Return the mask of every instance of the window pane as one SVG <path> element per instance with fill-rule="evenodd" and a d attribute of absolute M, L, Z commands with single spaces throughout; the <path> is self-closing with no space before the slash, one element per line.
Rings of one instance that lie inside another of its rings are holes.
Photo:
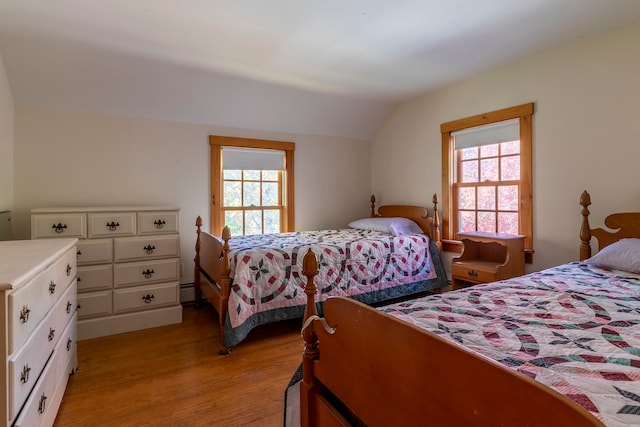
<path fill-rule="evenodd" d="M 223 206 L 228 207 L 237 207 L 242 206 L 241 199 L 241 182 L 237 181 L 224 181 L 224 195 Z"/>
<path fill-rule="evenodd" d="M 276 209 L 269 209 L 264 211 L 264 233 L 280 233 L 280 210 Z"/>
<path fill-rule="evenodd" d="M 483 157 L 498 156 L 499 152 L 499 144 L 490 144 L 492 145 L 487 145 L 481 146 L 480 156 Z"/>
<path fill-rule="evenodd" d="M 478 231 L 487 232 L 496 232 L 496 216 L 495 212 L 478 212 Z"/>
<path fill-rule="evenodd" d="M 475 216 L 475 212 L 463 211 L 459 211 L 459 227 L 460 231 L 475 231 L 476 229 Z"/>
<path fill-rule="evenodd" d="M 520 156 L 518 155 L 516 156 L 509 156 L 501 158 L 501 168 L 502 180 L 520 180 Z"/>
<path fill-rule="evenodd" d="M 244 185 L 243 200 L 243 206 L 260 206 L 260 182 L 246 182 L 246 181 L 242 184 Z"/>
<path fill-rule="evenodd" d="M 498 212 L 498 232 L 502 233 L 515 234 L 519 234 L 518 219 L 518 213 L 502 212 Z"/>
<path fill-rule="evenodd" d="M 245 214 L 245 235 L 260 234 L 262 233 L 262 210 L 248 210 L 244 212 Z"/>
<path fill-rule="evenodd" d="M 472 161 L 465 161 L 461 163 L 461 182 L 465 183 L 468 182 L 478 182 L 478 162 L 474 160 Z"/>
<path fill-rule="evenodd" d="M 478 210 L 496 210 L 496 195 L 495 193 L 496 187 L 492 186 L 487 187 L 478 187 Z"/>
<path fill-rule="evenodd" d="M 480 182 L 494 181 L 499 181 L 498 166 L 498 158 L 492 158 L 490 159 L 482 159 L 480 162 L 481 173 L 480 174 Z"/>
<path fill-rule="evenodd" d="M 242 177 L 242 171 L 240 170 L 224 170 L 223 173 L 223 179 L 226 180 L 240 180 Z"/>
<path fill-rule="evenodd" d="M 458 192 L 459 202 L 459 209 L 476 209 L 475 191 L 475 187 L 463 187 L 459 189 L 459 194 Z"/>
<path fill-rule="evenodd" d="M 265 182 L 262 186 L 262 206 L 278 206 L 278 184 L 274 182 Z"/>
<path fill-rule="evenodd" d="M 279 171 L 275 170 L 263 170 L 262 173 L 262 177 L 263 181 L 277 181 L 278 179 L 278 175 Z"/>
<path fill-rule="evenodd" d="M 259 181 L 260 179 L 260 170 L 244 170 L 244 179 L 247 180 Z"/>
<path fill-rule="evenodd" d="M 498 186 L 498 210 L 505 211 L 518 211 L 519 200 L 518 195 L 518 186 L 514 185 L 509 186 Z"/>
<path fill-rule="evenodd" d="M 461 149 L 461 156 L 462 160 L 477 159 L 478 157 L 478 147 L 473 147 L 469 148 Z"/>
<path fill-rule="evenodd" d="M 501 152 L 503 155 L 512 154 L 519 154 L 520 152 L 520 142 L 521 141 L 517 140 L 516 141 L 506 142 L 501 144 Z"/>
<path fill-rule="evenodd" d="M 225 211 L 224 218 L 225 216 L 225 223 L 230 229 L 232 236 L 237 235 L 243 235 L 243 218 L 242 211 L 238 211 L 234 210 L 235 211 Z"/>

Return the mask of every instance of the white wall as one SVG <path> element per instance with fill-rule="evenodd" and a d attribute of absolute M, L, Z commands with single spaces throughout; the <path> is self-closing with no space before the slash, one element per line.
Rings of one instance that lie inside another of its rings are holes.
<path fill-rule="evenodd" d="M 638 102 L 640 98 L 640 23 L 609 34 L 537 56 L 481 75 L 398 106 L 382 127 L 372 144 L 372 189 L 384 203 L 408 201 L 426 203 L 434 192 L 441 193 L 441 123 L 529 102 L 535 102 L 533 138 L 534 264 L 527 266 L 528 272 L 578 259 L 580 212 L 579 198 L 582 191 L 587 189 L 592 195 L 591 226 L 602 226 L 604 215 L 620 211 L 640 211 L 640 182 L 637 178 L 640 158 L 640 124 Z"/>
<path fill-rule="evenodd" d="M 13 163 L 14 143 L 14 104 L 12 95 L 2 58 L 0 56 L 0 212 L 13 209 L 13 175 L 14 167 Z"/>
<path fill-rule="evenodd" d="M 186 273 L 181 283 L 192 282 L 196 216 L 202 214 L 205 224 L 209 224 L 209 147 L 208 138 L 209 134 L 292 141 L 296 143 L 295 161 L 296 225 L 297 230 L 342 227 L 356 217 L 368 215 L 370 191 L 370 164 L 369 145 L 367 141 L 329 138 L 309 135 L 290 135 L 151 120 L 127 118 L 22 106 L 17 105 L 15 117 L 15 168 L 14 239 L 30 238 L 30 209 L 37 207 L 62 206 L 88 206 L 149 204 L 174 205 L 180 208 L 181 251 Z"/>

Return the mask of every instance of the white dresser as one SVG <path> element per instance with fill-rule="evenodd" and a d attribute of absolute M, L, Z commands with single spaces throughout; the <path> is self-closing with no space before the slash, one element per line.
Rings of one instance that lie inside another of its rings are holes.
<path fill-rule="evenodd" d="M 0 341 L 0 347 L 5 358 L 5 364 L 0 374 L 5 385 L 1 390 L 0 411 L 6 426 L 49 426 L 53 424 L 70 375 L 77 368 L 76 333 L 76 238 L 44 241 L 21 240 L 0 242 L 0 291 L 2 295 L 1 316 L 3 337 Z"/>
<path fill-rule="evenodd" d="M 82 340 L 182 322 L 182 308 L 179 297 L 180 261 L 179 208 L 162 206 L 128 206 L 124 207 L 91 207 L 40 208 L 31 210 L 31 239 L 74 237 L 79 239 L 78 246 L 78 339 Z"/>

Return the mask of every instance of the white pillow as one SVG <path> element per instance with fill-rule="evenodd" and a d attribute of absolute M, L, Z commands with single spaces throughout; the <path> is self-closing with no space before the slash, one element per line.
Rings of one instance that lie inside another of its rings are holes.
<path fill-rule="evenodd" d="M 636 273 L 640 273 L 640 238 L 626 238 L 605 247 L 593 256 L 585 261 L 586 263 L 594 266 L 626 271 Z"/>
<path fill-rule="evenodd" d="M 349 227 L 356 229 L 376 231 L 388 233 L 396 236 L 400 236 L 410 234 L 424 234 L 423 230 L 413 221 L 409 219 L 400 217 L 371 217 L 357 220 L 348 224 Z"/>

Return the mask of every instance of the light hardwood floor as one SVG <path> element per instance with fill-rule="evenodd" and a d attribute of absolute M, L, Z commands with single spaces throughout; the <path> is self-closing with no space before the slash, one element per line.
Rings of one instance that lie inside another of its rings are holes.
<path fill-rule="evenodd" d="M 219 356 L 219 332 L 215 312 L 208 304 L 201 309 L 185 306 L 182 324 L 163 327 L 78 342 L 79 370 L 71 377 L 55 423 L 56 427 L 77 426 L 281 426 L 283 422 L 284 392 L 291 377 L 302 359 L 301 320 L 284 321 L 254 329 L 246 340 L 236 347 L 230 355 Z"/>

